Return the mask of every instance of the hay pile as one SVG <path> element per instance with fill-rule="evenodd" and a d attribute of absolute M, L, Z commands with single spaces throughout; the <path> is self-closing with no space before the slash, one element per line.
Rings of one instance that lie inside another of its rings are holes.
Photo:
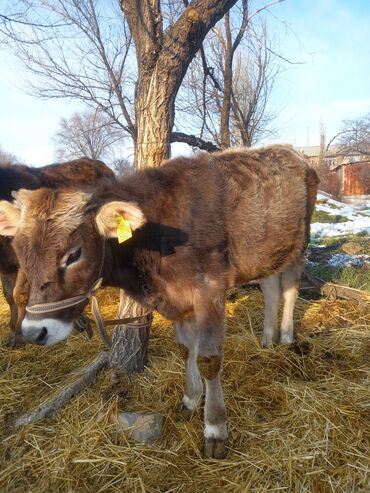
<path fill-rule="evenodd" d="M 72 336 L 67 342 L 51 348 L 31 346 L 11 351 L 6 348 L 8 314 L 3 298 L 0 305 L 1 335 L 0 362 L 1 438 L 0 467 L 0 492 L 182 492 L 268 492 L 277 491 L 317 493 L 332 492 L 369 492 L 369 388 L 367 384 L 370 348 L 370 315 L 355 303 L 299 300 L 296 314 L 299 344 L 292 348 L 278 347 L 272 350 L 262 350 L 259 343 L 262 327 L 262 297 L 257 289 L 238 293 L 235 300 L 228 303 L 228 333 L 226 341 L 223 379 L 226 403 L 228 409 L 231 444 L 227 460 L 219 462 L 203 459 L 199 451 L 202 435 L 202 421 L 200 412 L 189 422 L 183 422 L 176 410 L 181 399 L 183 386 L 183 365 L 170 324 L 156 316 L 150 343 L 150 368 L 133 381 L 126 400 L 126 410 L 153 410 L 166 416 L 163 438 L 153 446 L 138 444 L 118 433 L 110 418 L 117 406 L 117 396 L 107 400 L 105 391 L 110 384 L 108 372 L 101 373 L 95 384 L 73 399 L 58 415 L 13 432 L 6 426 L 8 416 L 25 412 L 76 378 L 76 370 L 90 363 L 103 348 L 96 334 L 90 343 L 81 335 Z M 99 296 L 105 317 L 114 317 L 117 307 L 118 293 L 107 289 Z"/>

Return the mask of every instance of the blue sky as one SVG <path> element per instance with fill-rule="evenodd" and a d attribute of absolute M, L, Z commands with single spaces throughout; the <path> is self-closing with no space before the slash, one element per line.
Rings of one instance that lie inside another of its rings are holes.
<path fill-rule="evenodd" d="M 283 70 L 273 92 L 271 104 L 278 109 L 277 127 L 280 134 L 275 141 L 290 143 L 300 146 L 319 144 L 320 120 L 325 125 L 328 139 L 338 132 L 343 119 L 357 117 L 370 110 L 370 0 L 287 0 L 271 8 L 271 15 L 267 16 L 271 33 L 276 33 L 280 43 L 279 51 L 284 57 L 301 63 L 294 65 L 283 65 Z M 54 161 L 54 148 L 52 137 L 56 131 L 61 117 L 67 117 L 79 108 L 76 102 L 60 101 L 41 101 L 25 94 L 20 87 L 26 85 L 26 74 L 20 70 L 12 56 L 3 49 L 0 53 L 0 145 L 3 150 L 15 154 L 29 164 L 42 165 Z"/>
<path fill-rule="evenodd" d="M 278 19 L 270 19 L 270 31 L 279 33 L 281 46 L 279 51 L 291 61 L 305 62 L 297 65 L 286 65 L 273 94 L 276 104 L 282 108 L 278 120 L 281 130 L 280 140 L 299 145 L 315 145 L 319 143 L 320 120 L 325 125 L 328 140 L 337 133 L 343 119 L 360 116 L 370 110 L 370 0 L 291 0 L 275 6 L 271 11 Z M 282 19 L 289 25 L 286 36 L 284 36 L 285 27 L 281 23 Z"/>

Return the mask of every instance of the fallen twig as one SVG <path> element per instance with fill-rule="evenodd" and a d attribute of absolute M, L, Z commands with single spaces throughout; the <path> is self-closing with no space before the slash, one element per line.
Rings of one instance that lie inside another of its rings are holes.
<path fill-rule="evenodd" d="M 35 409 L 29 413 L 20 416 L 14 420 L 13 424 L 14 428 L 29 424 L 42 419 L 61 409 L 63 405 L 78 393 L 94 381 L 98 372 L 108 364 L 109 352 L 101 352 L 91 365 L 82 370 L 84 374 L 79 378 L 76 381 L 56 395 L 40 405 Z"/>
<path fill-rule="evenodd" d="M 370 303 L 370 294 L 365 291 L 337 284 L 330 282 L 326 282 L 321 279 L 315 277 L 310 274 L 305 270 L 304 275 L 307 279 L 322 296 L 327 296 L 329 300 L 334 300 L 338 298 L 342 298 L 351 300 L 355 300 L 362 304 L 366 304 Z"/>

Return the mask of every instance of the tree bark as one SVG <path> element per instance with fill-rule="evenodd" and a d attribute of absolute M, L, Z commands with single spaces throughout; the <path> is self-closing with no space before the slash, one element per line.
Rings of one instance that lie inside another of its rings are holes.
<path fill-rule="evenodd" d="M 65 403 L 69 401 L 73 396 L 80 392 L 94 381 L 98 372 L 106 366 L 108 361 L 108 353 L 102 351 L 90 366 L 84 369 L 81 377 L 56 395 L 40 405 L 29 413 L 19 416 L 12 424 L 15 428 L 35 422 L 51 415 L 61 409 Z"/>
<path fill-rule="evenodd" d="M 221 147 L 224 149 L 230 147 L 231 134 L 230 129 L 230 118 L 232 103 L 231 104 L 233 89 L 233 66 L 234 54 L 242 39 L 246 30 L 248 22 L 248 0 L 242 0 L 242 6 L 243 12 L 241 25 L 234 41 L 232 37 L 229 12 L 225 13 L 225 33 L 224 48 L 225 52 L 224 67 L 224 71 L 223 104 L 222 102 L 220 129 L 221 139 Z"/>
<path fill-rule="evenodd" d="M 233 62 L 232 41 L 229 14 L 225 13 L 225 30 L 226 34 L 225 47 L 224 81 L 223 102 L 221 113 L 221 122 L 220 126 L 221 140 L 221 147 L 224 149 L 230 147 L 230 116 L 231 104 L 232 82 L 232 66 Z"/>
<path fill-rule="evenodd" d="M 169 158 L 170 152 L 171 133 L 174 122 L 174 95 L 168 92 L 167 86 L 173 85 L 170 77 L 159 63 L 151 74 L 143 73 L 139 76 L 139 81 L 137 90 L 136 105 L 137 138 L 135 148 L 135 169 L 145 168 L 151 166 L 155 167 L 160 165 L 163 161 Z M 163 86 L 163 78 L 165 82 Z"/>
<path fill-rule="evenodd" d="M 370 294 L 365 291 L 357 289 L 342 285 L 337 284 L 330 282 L 326 282 L 319 278 L 313 276 L 305 269 L 303 274 L 306 278 L 316 290 L 320 294 L 327 297 L 330 301 L 334 301 L 338 298 L 341 298 L 350 300 L 354 300 L 366 306 L 368 306 L 370 302 Z"/>
<path fill-rule="evenodd" d="M 126 317 L 128 313 L 132 316 L 138 316 L 143 315 L 143 319 L 129 324 L 116 326 L 113 332 L 112 339 L 112 345 L 109 360 L 109 366 L 111 370 L 111 376 L 112 384 L 116 384 L 127 374 L 141 372 L 147 363 L 147 354 L 151 321 L 151 315 L 148 314 L 148 309 L 140 305 L 130 298 L 121 290 L 120 293 L 120 304 L 118 316 Z"/>
<path fill-rule="evenodd" d="M 136 94 L 136 119 L 137 137 L 135 145 L 135 167 L 138 169 L 149 166 L 159 166 L 161 162 L 169 157 L 170 151 L 171 134 L 174 122 L 174 104 L 177 93 L 189 64 L 199 49 L 206 35 L 218 20 L 235 4 L 237 0 L 195 0 L 190 3 L 175 23 L 163 30 L 162 16 L 160 11 L 159 0 L 121 0 L 121 7 L 125 14 L 131 30 L 136 49 L 138 72 L 138 80 Z"/>

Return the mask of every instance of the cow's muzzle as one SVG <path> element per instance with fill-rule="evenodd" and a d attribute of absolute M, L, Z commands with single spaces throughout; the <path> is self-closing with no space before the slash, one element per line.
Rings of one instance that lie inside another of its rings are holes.
<path fill-rule="evenodd" d="M 30 319 L 26 316 L 22 323 L 22 332 L 27 342 L 40 345 L 52 345 L 65 339 L 71 334 L 73 325 L 72 322 L 67 322 L 56 319 L 49 318 L 37 320 Z"/>
<path fill-rule="evenodd" d="M 56 318 L 38 318 L 43 315 L 50 315 L 56 312 L 60 312 L 68 308 L 71 308 L 81 304 L 93 298 L 95 301 L 94 294 L 99 288 L 102 282 L 102 278 L 99 278 L 93 285 L 87 293 L 58 301 L 31 305 L 26 306 L 26 316 L 22 323 L 22 332 L 27 341 L 34 344 L 45 345 L 52 345 L 67 338 L 72 333 L 72 321 L 63 321 Z"/>

